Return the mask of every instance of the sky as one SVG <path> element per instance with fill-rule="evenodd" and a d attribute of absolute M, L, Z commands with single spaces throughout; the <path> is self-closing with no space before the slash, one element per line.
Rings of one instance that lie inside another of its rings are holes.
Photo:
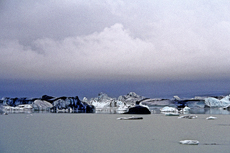
<path fill-rule="evenodd" d="M 44 94 L 51 94 L 55 96 L 73 96 L 77 95 L 81 97 L 88 96 L 95 97 L 100 91 L 112 96 L 124 95 L 132 91 L 148 97 L 163 96 L 177 94 L 208 94 L 217 92 L 229 94 L 230 60 L 230 0 L 201 0 L 197 1 L 189 0 L 144 0 L 140 1 L 134 0 L 64 0 L 0 0 L 0 92 L 0 96 L 40 96 Z"/>

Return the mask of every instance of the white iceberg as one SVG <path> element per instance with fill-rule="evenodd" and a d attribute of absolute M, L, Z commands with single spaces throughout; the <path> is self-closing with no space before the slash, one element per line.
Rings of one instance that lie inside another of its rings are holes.
<path fill-rule="evenodd" d="M 180 113 L 185 114 L 189 114 L 190 108 L 186 106 L 184 108 L 180 110 Z"/>
<path fill-rule="evenodd" d="M 162 112 L 178 112 L 178 110 L 177 109 L 173 107 L 166 106 L 162 108 L 159 110 Z"/>
<path fill-rule="evenodd" d="M 127 111 L 129 107 L 126 105 L 120 105 L 117 109 L 117 111 Z"/>
<path fill-rule="evenodd" d="M 32 110 L 32 108 L 33 108 L 31 104 L 20 104 L 22 105 L 14 106 L 16 107 L 6 105 L 5 107 L 4 105 L 4 110 L 7 111 L 18 111 L 22 112 L 28 110 Z"/>
<path fill-rule="evenodd" d="M 191 109 L 189 107 L 185 106 L 182 110 L 182 112 L 187 112 Z"/>
<path fill-rule="evenodd" d="M 120 96 L 118 97 L 118 101 L 121 101 L 126 103 L 127 104 L 134 104 L 138 101 L 140 101 L 144 99 L 145 97 L 139 95 L 134 92 L 131 92 L 126 95 Z"/>
<path fill-rule="evenodd" d="M 205 105 L 209 107 L 219 107 L 226 108 L 230 106 L 230 96 L 229 95 L 225 97 L 219 100 L 219 99 L 211 97 L 205 98 Z"/>
<path fill-rule="evenodd" d="M 98 109 L 100 108 L 109 107 L 110 106 L 110 102 L 103 102 L 93 101 L 90 103 Z"/>
<path fill-rule="evenodd" d="M 33 103 L 33 109 L 37 111 L 41 111 L 48 110 L 52 107 L 54 106 L 50 103 L 44 100 L 35 100 Z"/>
<path fill-rule="evenodd" d="M 109 97 L 107 94 L 100 92 L 102 93 L 99 93 L 97 97 L 93 98 L 90 99 L 89 103 L 94 106 L 95 106 L 96 109 L 102 109 L 108 107 L 115 107 L 116 105 L 116 99 L 114 98 Z"/>

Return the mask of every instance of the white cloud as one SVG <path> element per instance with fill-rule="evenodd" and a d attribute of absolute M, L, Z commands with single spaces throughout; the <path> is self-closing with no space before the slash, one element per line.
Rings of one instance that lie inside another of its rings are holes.
<path fill-rule="evenodd" d="M 124 28 L 121 24 L 116 24 L 110 27 L 106 28 L 101 32 L 79 37 L 70 37 L 60 41 L 44 38 L 46 39 L 39 39 L 33 42 L 39 52 L 33 50 L 29 47 L 21 45 L 18 41 L 6 42 L 1 45 L 0 62 L 1 60 L 1 74 L 6 77 L 27 78 L 75 79 L 94 78 L 102 78 L 119 79 L 120 77 L 124 79 L 141 77 L 147 79 L 174 78 L 181 77 L 183 78 L 195 75 L 202 77 L 216 74 L 218 77 L 222 72 L 226 71 L 225 65 L 229 65 L 230 61 L 224 58 L 230 54 L 224 50 L 222 51 L 212 50 L 209 46 L 211 42 L 201 45 L 200 43 L 206 42 L 197 35 L 193 33 L 186 33 L 184 37 L 180 33 L 181 40 L 174 41 L 172 38 L 165 37 L 156 42 L 149 40 L 142 40 L 138 38 L 134 38 L 130 36 L 129 31 Z M 177 38 L 177 36 L 172 37 Z"/>
<path fill-rule="evenodd" d="M 226 1 L 222 1 L 217 3 L 206 1 L 193 2 L 187 1 L 145 1 L 140 3 L 131 1 L 118 1 L 109 0 L 100 2 L 86 1 L 80 1 L 76 2 L 70 1 L 63 2 L 57 1 L 45 1 L 28 3 L 24 1 L 18 4 L 21 7 L 15 7 L 15 13 L 8 7 L 0 16 L 1 21 L 5 21 L 0 24 L 2 38 L 0 40 L 0 68 L 1 78 L 5 78 L 58 79 L 82 79 L 86 78 L 117 79 L 163 79 L 190 78 L 188 79 L 207 77 L 230 77 L 230 71 L 227 69 L 230 65 L 229 55 L 230 28 L 229 7 L 230 3 Z"/>
<path fill-rule="evenodd" d="M 122 75 L 133 73 L 133 69 L 139 65 L 144 50 L 147 47 L 152 45 L 139 39 L 130 37 L 128 31 L 124 29 L 121 24 L 116 24 L 109 28 L 105 28 L 102 32 L 80 37 L 69 37 L 61 41 L 57 41 L 50 39 L 39 39 L 33 42 L 38 52 L 20 44 L 16 41 L 2 43 L 0 56 L 1 56 L 2 73 L 7 75 L 16 74 L 17 77 L 31 77 L 35 78 L 40 77 L 63 78 L 81 78 L 102 77 L 107 76 L 111 77 L 119 73 Z"/>

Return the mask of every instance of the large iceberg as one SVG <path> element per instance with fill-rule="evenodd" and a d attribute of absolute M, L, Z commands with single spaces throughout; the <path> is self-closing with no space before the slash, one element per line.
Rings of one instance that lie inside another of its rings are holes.
<path fill-rule="evenodd" d="M 205 98 L 205 105 L 208 107 L 219 107 L 226 108 L 230 106 L 230 95 L 229 95 L 225 97 L 219 100 L 219 99 L 211 97 Z"/>
<path fill-rule="evenodd" d="M 206 98 L 202 97 L 197 97 L 189 99 L 181 99 L 180 97 L 176 96 L 174 96 L 174 100 L 173 98 L 172 102 L 175 106 L 176 104 L 176 106 L 178 110 L 182 110 L 183 108 L 187 106 L 190 107 L 204 107 L 204 99 Z"/>
<path fill-rule="evenodd" d="M 10 97 L 3 98 L 2 97 L 1 102 L 5 111 L 20 112 L 21 112 L 25 111 L 29 109 L 31 111 L 43 111 L 60 112 L 58 111 L 65 112 L 80 112 L 91 113 L 95 112 L 95 107 L 92 105 L 90 105 L 86 102 L 80 101 L 78 97 L 54 97 L 45 95 L 40 98 L 8 98 Z"/>
<path fill-rule="evenodd" d="M 53 112 L 59 112 L 82 113 L 94 113 L 95 111 L 95 107 L 92 105 L 90 105 L 87 103 L 79 100 L 78 96 L 74 97 L 62 97 L 54 98 L 56 97 L 46 96 L 46 95 L 42 97 L 42 100 L 45 100 L 51 103 L 52 103 L 53 107 L 50 109 L 52 113 Z"/>
<path fill-rule="evenodd" d="M 89 103 L 94 106 L 97 108 L 95 109 L 101 109 L 107 107 L 116 107 L 116 98 L 112 98 L 110 97 L 106 94 L 101 92 L 102 93 L 99 93 L 97 97 L 93 98 L 91 98 Z"/>

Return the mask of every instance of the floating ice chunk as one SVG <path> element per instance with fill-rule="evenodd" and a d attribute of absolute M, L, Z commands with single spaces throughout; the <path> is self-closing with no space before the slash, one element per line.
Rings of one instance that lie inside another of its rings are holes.
<path fill-rule="evenodd" d="M 162 112 L 178 112 L 178 110 L 177 109 L 173 107 L 166 106 L 162 108 L 159 110 Z"/>
<path fill-rule="evenodd" d="M 179 119 L 183 118 L 190 119 L 195 119 L 199 116 L 185 115 L 187 116 L 182 116 L 178 117 Z"/>
<path fill-rule="evenodd" d="M 205 119 L 210 120 L 214 120 L 218 117 L 209 116 L 211 117 L 208 117 Z"/>
<path fill-rule="evenodd" d="M 139 120 L 144 118 L 142 117 L 136 117 L 133 116 L 129 117 L 122 117 L 116 119 L 118 120 Z"/>
<path fill-rule="evenodd" d="M 189 145 L 198 145 L 199 143 L 199 141 L 197 140 L 184 140 L 180 141 L 180 144 Z"/>
<path fill-rule="evenodd" d="M 176 112 L 177 113 L 171 112 L 167 112 L 163 114 L 165 114 L 165 116 L 179 116 L 180 114 Z"/>

